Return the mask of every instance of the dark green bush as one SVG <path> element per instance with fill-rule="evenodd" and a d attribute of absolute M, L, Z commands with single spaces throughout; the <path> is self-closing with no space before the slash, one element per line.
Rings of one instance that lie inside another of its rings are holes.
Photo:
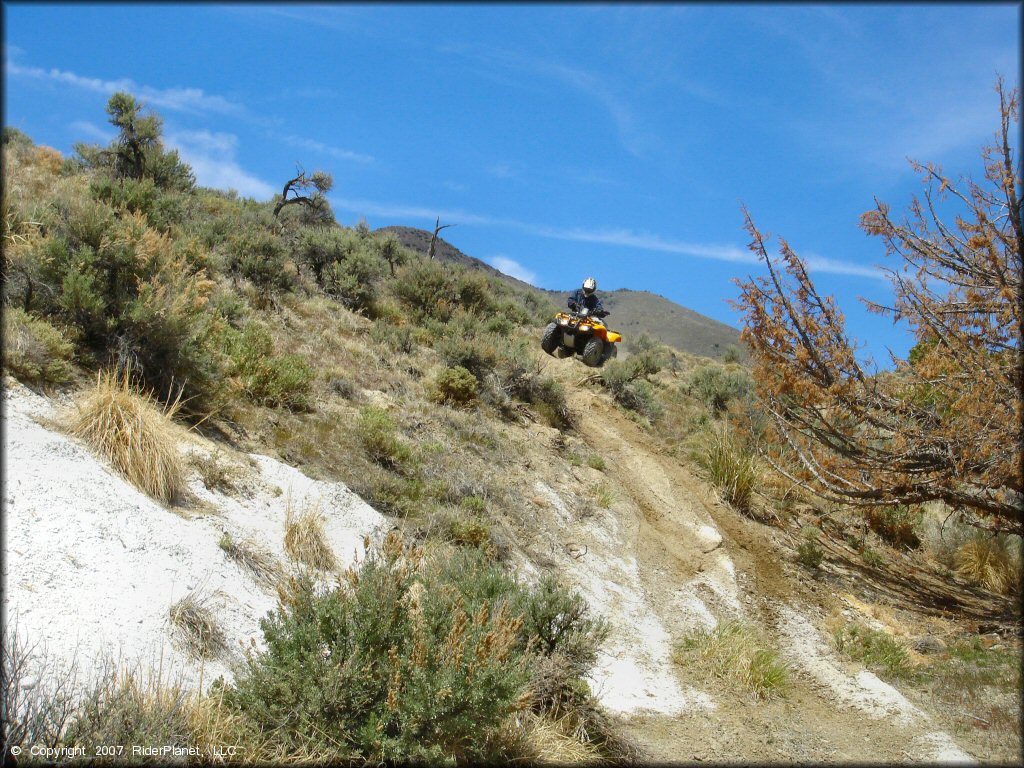
<path fill-rule="evenodd" d="M 325 269 L 338 262 L 342 261 L 361 248 L 360 239 L 350 230 L 346 230 L 339 227 L 304 227 L 300 231 L 296 241 L 295 251 L 299 261 L 309 267 L 318 283 L 323 284 Z"/>
<path fill-rule="evenodd" d="M 344 305 L 354 311 L 369 313 L 372 309 L 377 295 L 375 283 L 383 274 L 383 262 L 377 257 L 364 250 L 358 250 L 348 255 L 343 261 L 333 263 L 324 268 L 323 285 L 328 294 L 335 297 Z"/>
<path fill-rule="evenodd" d="M 686 384 L 687 391 L 717 413 L 723 412 L 731 400 L 742 400 L 751 398 L 754 390 L 753 378 L 747 370 L 736 364 L 721 365 L 712 364 L 695 369 L 691 374 Z"/>
<path fill-rule="evenodd" d="M 293 287 L 297 276 L 294 264 L 289 260 L 285 246 L 278 236 L 270 232 L 254 228 L 230 237 L 227 243 L 227 255 L 226 266 L 228 270 L 249 280 L 260 289 L 265 291 L 282 290 L 287 291 Z"/>
<path fill-rule="evenodd" d="M 652 361 L 645 353 L 624 361 L 611 360 L 605 363 L 600 375 L 601 382 L 619 404 L 628 409 L 637 412 L 652 421 L 657 418 L 661 410 L 655 398 L 653 389 L 649 382 L 641 378 L 652 366 Z"/>
<path fill-rule="evenodd" d="M 459 304 L 457 289 L 450 268 L 433 261 L 417 260 L 398 271 L 393 286 L 394 295 L 416 319 L 434 318 L 443 322 L 449 320 Z"/>
<path fill-rule="evenodd" d="M 302 748 L 318 744 L 344 745 L 354 758 L 404 761 L 491 760 L 503 757 L 502 725 L 517 706 L 528 682 L 527 656 L 518 643 L 521 621 L 510 612 L 505 594 L 515 586 L 500 570 L 477 556 L 435 565 L 391 536 L 379 549 L 370 552 L 359 570 L 349 572 L 346 587 L 324 592 L 300 578 L 277 610 L 261 622 L 267 647 L 265 652 L 250 655 L 246 667 L 225 692 L 225 701 L 268 730 L 273 730 L 288 748 Z"/>
<path fill-rule="evenodd" d="M 44 319 L 31 316 L 19 308 L 7 307 L 4 312 L 4 366 L 18 379 L 31 383 L 62 383 L 68 381 L 72 372 L 71 361 L 74 351 L 73 346 L 60 330 Z"/>
<path fill-rule="evenodd" d="M 476 399 L 478 391 L 478 382 L 471 372 L 460 366 L 446 368 L 439 373 L 435 381 L 431 397 L 435 402 L 465 405 Z"/>

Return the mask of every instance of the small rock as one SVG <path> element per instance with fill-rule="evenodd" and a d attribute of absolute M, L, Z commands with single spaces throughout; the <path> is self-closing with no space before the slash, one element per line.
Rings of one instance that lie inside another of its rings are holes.
<path fill-rule="evenodd" d="M 946 650 L 946 644 L 940 639 L 934 636 L 927 635 L 915 639 L 911 644 L 911 647 L 918 652 L 923 654 L 932 653 L 938 653 Z"/>

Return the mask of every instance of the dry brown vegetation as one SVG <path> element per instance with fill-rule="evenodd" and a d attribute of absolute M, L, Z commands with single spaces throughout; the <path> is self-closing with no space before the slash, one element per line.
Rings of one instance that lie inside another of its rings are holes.
<path fill-rule="evenodd" d="M 981 526 L 1019 528 L 1024 520 L 1024 480 L 1019 452 L 1022 441 L 1021 381 L 1022 277 L 1024 270 L 1020 166 L 1010 145 L 1019 115 L 1018 91 L 1006 92 L 999 81 L 1000 125 L 993 145 L 982 150 L 986 181 L 953 180 L 933 165 L 912 164 L 925 180 L 924 200 L 913 200 L 908 217 L 899 221 L 882 202 L 862 217 L 861 226 L 870 235 L 880 237 L 898 263 L 886 270 L 896 299 L 892 307 L 871 306 L 909 324 L 918 342 L 906 360 L 896 359 L 892 373 L 872 375 L 858 360 L 835 301 L 818 293 L 800 257 L 781 239 L 782 265 L 769 258 L 764 238 L 746 214 L 752 249 L 768 267 L 769 276 L 742 281 L 738 306 L 745 314 L 744 338 L 751 347 L 760 401 L 772 416 L 778 442 L 796 455 L 786 461 L 775 455 L 776 467 L 828 499 L 873 506 L 941 501 L 979 514 Z"/>
<path fill-rule="evenodd" d="M 172 626 L 175 627 L 186 649 L 195 657 L 199 659 L 214 658 L 226 648 L 225 635 L 217 620 L 214 610 L 214 596 L 193 591 L 172 605 L 168 613 Z"/>
<path fill-rule="evenodd" d="M 335 571 L 338 566 L 337 559 L 328 541 L 324 527 L 325 517 L 318 507 L 310 506 L 297 513 L 289 503 L 285 524 L 284 547 L 286 552 L 292 560 L 320 571 Z"/>
<path fill-rule="evenodd" d="M 249 572 L 262 586 L 273 589 L 277 587 L 284 578 L 284 571 L 277 559 L 274 555 L 256 542 L 250 539 L 237 540 L 225 531 L 219 542 L 219 546 L 225 553 L 227 557 Z"/>
<path fill-rule="evenodd" d="M 98 453 L 111 462 L 114 468 L 145 493 L 163 502 L 172 502 L 179 498 L 185 488 L 183 461 L 177 447 L 177 429 L 172 419 L 178 408 L 178 400 L 162 406 L 149 394 L 140 391 L 132 382 L 130 371 L 126 368 L 122 373 L 102 372 L 97 375 L 96 386 L 81 399 L 70 425 L 70 432 L 83 440 Z"/>

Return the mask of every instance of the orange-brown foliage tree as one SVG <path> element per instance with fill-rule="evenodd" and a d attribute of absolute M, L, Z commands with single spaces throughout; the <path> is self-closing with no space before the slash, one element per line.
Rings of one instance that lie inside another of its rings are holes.
<path fill-rule="evenodd" d="M 799 256 L 780 238 L 780 262 L 769 257 L 763 236 L 743 209 L 752 249 L 768 266 L 768 276 L 737 281 L 742 293 L 735 305 L 745 313 L 743 337 L 751 350 L 759 396 L 781 438 L 768 456 L 774 465 L 791 479 L 827 499 L 867 506 L 904 504 L 938 500 L 974 514 L 975 525 L 1021 531 L 1024 515 L 1021 446 L 1024 439 L 1022 424 L 1022 271 L 1021 168 L 1010 145 L 1019 116 L 1019 91 L 1006 91 L 1001 79 L 997 85 L 1002 117 L 994 145 L 984 147 L 985 183 L 962 178 L 955 182 L 934 165 L 911 164 L 924 177 L 923 201 L 914 197 L 907 216 L 896 221 L 883 202 L 861 216 L 861 228 L 884 240 L 888 255 L 900 261 L 886 270 L 896 298 L 892 307 L 867 306 L 909 324 L 918 342 L 906 360 L 893 356 L 893 371 L 868 373 L 858 360 L 842 315 L 832 298 L 818 294 Z"/>

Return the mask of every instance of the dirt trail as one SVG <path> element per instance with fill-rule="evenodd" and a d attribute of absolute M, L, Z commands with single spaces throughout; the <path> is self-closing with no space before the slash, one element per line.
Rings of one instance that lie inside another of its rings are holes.
<path fill-rule="evenodd" d="M 563 364 L 547 368 L 567 386 L 579 436 L 607 460 L 607 473 L 639 510 L 631 551 L 645 595 L 672 642 L 689 632 L 735 617 L 755 626 L 792 666 L 787 697 L 760 704 L 736 689 L 675 665 L 672 670 L 682 688 L 706 694 L 712 705 L 672 714 L 639 711 L 623 716 L 623 726 L 651 760 L 662 761 L 908 762 L 925 761 L 971 762 L 971 758 L 931 723 L 929 717 L 871 674 L 833 658 L 814 620 L 836 597 L 824 593 L 825 588 L 794 578 L 774 537 L 781 532 L 742 517 L 717 500 L 715 492 L 678 460 L 664 453 L 652 437 L 622 413 L 602 391 L 577 385 L 583 366 Z"/>

